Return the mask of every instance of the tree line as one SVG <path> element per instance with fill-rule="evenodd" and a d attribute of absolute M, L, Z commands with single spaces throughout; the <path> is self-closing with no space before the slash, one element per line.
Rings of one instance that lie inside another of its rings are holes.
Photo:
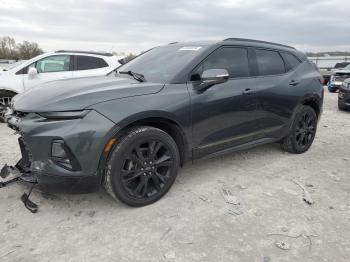
<path fill-rule="evenodd" d="M 30 59 L 34 57 L 43 53 L 43 51 L 39 46 L 38 44 L 34 42 L 24 41 L 21 43 L 16 43 L 15 39 L 8 36 L 3 36 L 5 37 L 0 37 L 0 59 L 17 60 Z"/>

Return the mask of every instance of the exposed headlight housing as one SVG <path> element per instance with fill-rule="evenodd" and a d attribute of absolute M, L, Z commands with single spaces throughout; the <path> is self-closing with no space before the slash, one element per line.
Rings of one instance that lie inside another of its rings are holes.
<path fill-rule="evenodd" d="M 83 110 L 81 111 L 70 111 L 52 112 L 44 112 L 36 113 L 39 115 L 47 119 L 57 120 L 61 120 L 78 119 L 83 118 L 91 111 L 89 110 Z"/>

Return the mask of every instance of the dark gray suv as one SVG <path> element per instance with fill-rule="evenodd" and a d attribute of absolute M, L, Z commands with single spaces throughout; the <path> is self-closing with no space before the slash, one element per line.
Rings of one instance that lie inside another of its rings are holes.
<path fill-rule="evenodd" d="M 34 177 L 36 181 L 43 183 L 58 177 L 71 178 L 96 178 L 110 194 L 128 205 L 137 206 L 147 205 L 161 198 L 169 189 L 175 180 L 178 170 L 185 162 L 219 155 L 268 143 L 279 142 L 284 150 L 294 153 L 302 153 L 309 149 L 315 136 L 318 120 L 322 111 L 323 93 L 320 73 L 304 54 L 289 46 L 254 40 L 232 38 L 217 42 L 174 43 L 149 50 L 106 76 L 52 82 L 15 97 L 12 106 L 6 116 L 8 125 L 20 133 L 19 143 L 22 150 L 22 159 L 16 166 L 23 173 Z"/>

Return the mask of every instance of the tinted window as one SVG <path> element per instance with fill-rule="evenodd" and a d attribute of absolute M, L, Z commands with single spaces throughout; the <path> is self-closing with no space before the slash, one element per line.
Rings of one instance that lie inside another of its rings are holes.
<path fill-rule="evenodd" d="M 94 57 L 88 56 L 76 56 L 77 65 L 77 69 L 75 70 L 84 70 L 95 69 L 99 68 L 108 67 L 108 64 L 101 58 Z"/>
<path fill-rule="evenodd" d="M 50 56 L 42 59 L 28 66 L 28 68 L 33 67 L 37 68 L 38 73 L 43 73 L 58 72 L 69 71 L 70 69 L 70 56 L 68 55 L 60 55 L 56 56 Z"/>
<path fill-rule="evenodd" d="M 266 50 L 258 50 L 260 49 L 256 50 L 257 62 L 259 71 L 259 75 L 263 76 L 264 75 L 272 75 L 281 74 L 285 72 L 285 66 L 283 61 L 281 57 L 278 52 Z"/>
<path fill-rule="evenodd" d="M 210 55 L 199 67 L 195 72 L 195 78 L 201 75 L 205 70 L 212 69 L 226 69 L 228 72 L 231 78 L 248 77 L 249 75 L 248 50 L 244 48 L 221 48 Z"/>
<path fill-rule="evenodd" d="M 285 62 L 286 68 L 287 72 L 288 71 L 296 67 L 300 64 L 300 61 L 293 55 L 289 53 L 281 52 L 281 54 Z"/>

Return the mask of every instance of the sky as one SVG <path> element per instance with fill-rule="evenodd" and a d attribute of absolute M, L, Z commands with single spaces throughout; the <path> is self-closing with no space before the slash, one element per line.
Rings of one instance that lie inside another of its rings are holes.
<path fill-rule="evenodd" d="M 256 39 L 276 42 L 294 46 L 303 51 L 350 51 L 350 0 L 344 0 L 244 0 L 104 0 L 36 0 L 32 1 L 24 0 L 0 0 L 0 36 L 11 36 L 18 42 L 25 40 L 37 42 L 44 51 L 52 51 L 60 49 L 87 50 L 115 52 L 138 53 L 153 47 L 173 42 L 207 40 L 220 40 L 230 37 L 236 37 Z"/>

